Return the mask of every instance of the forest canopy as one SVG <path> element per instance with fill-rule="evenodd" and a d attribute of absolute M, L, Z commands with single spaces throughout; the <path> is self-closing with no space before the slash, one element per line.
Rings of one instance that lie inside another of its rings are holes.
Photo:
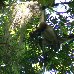
<path fill-rule="evenodd" d="M 1 0 L 0 3 L 0 73 L 3 74 L 44 74 L 46 70 L 47 71 L 52 71 L 53 69 L 55 73 L 58 74 L 64 74 L 68 73 L 69 74 L 74 73 L 74 35 L 74 0 L 36 0 Z M 55 37 L 56 35 L 56 39 Z"/>

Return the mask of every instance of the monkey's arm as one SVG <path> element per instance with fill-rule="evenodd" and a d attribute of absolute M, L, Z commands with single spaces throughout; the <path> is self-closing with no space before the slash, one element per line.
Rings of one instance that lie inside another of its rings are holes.
<path fill-rule="evenodd" d="M 57 37 L 59 41 L 60 44 L 65 42 L 68 41 L 69 41 L 74 39 L 74 34 L 69 34 L 71 35 L 66 35 L 62 37 L 57 36 L 59 37 Z"/>

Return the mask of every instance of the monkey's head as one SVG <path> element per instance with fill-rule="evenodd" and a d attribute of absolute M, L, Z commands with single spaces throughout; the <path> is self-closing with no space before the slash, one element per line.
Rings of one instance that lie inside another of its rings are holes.
<path fill-rule="evenodd" d="M 45 30 L 47 27 L 47 23 L 43 22 L 41 22 L 38 28 L 34 31 L 30 33 L 29 33 L 31 37 L 33 37 L 37 35 L 41 35 L 41 32 L 45 31 Z"/>
<path fill-rule="evenodd" d="M 39 29 L 44 30 L 46 29 L 47 25 L 47 23 L 45 22 L 41 22 L 39 26 Z"/>

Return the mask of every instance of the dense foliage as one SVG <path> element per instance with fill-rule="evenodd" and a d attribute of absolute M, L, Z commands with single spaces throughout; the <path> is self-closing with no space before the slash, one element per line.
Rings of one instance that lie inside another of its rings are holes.
<path fill-rule="evenodd" d="M 59 72 L 56 74 L 62 74 L 69 73 L 69 74 L 72 72 L 74 73 L 74 39 L 64 42 L 60 45 L 60 49 L 55 49 L 54 45 L 53 47 L 44 45 L 42 45 L 42 49 L 39 45 L 40 45 L 40 38 L 42 37 L 36 36 L 33 38 L 30 37 L 30 33 L 34 31 L 38 26 L 40 22 L 41 8 L 44 7 L 43 9 L 45 9 L 45 20 L 48 24 L 52 26 L 58 36 L 63 37 L 70 34 L 74 34 L 74 7 L 74 1 L 69 2 L 65 2 L 57 3 L 55 4 L 53 0 L 35 0 L 33 1 L 38 1 L 38 3 L 34 3 L 30 4 L 30 3 L 23 0 L 20 0 L 24 3 L 15 3 L 18 1 L 14 0 L 1 0 L 0 5 L 0 73 L 3 74 L 40 74 L 44 72 L 46 68 L 48 71 L 53 69 Z M 61 5 L 65 7 L 65 12 L 63 12 L 57 11 L 57 8 Z M 36 10 L 35 8 L 36 6 Z M 28 9 L 29 7 L 29 11 Z M 50 3 L 52 4 L 49 4 Z"/>

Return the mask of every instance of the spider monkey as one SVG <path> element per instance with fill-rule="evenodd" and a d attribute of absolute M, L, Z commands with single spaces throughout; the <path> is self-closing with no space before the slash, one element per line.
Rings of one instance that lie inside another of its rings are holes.
<path fill-rule="evenodd" d="M 34 36 L 43 34 L 44 38 L 48 40 L 49 38 L 51 42 L 51 40 L 55 41 L 56 44 L 57 42 L 57 37 L 52 27 L 45 22 L 41 22 L 39 26 L 36 30 L 31 33 L 30 32 L 30 36 L 32 36 L 36 35 Z"/>
<path fill-rule="evenodd" d="M 42 46 L 41 47 L 42 43 L 41 43 L 43 39 L 44 42 L 45 40 L 45 44 L 49 44 L 53 47 L 54 46 L 59 47 L 61 46 L 59 45 L 63 42 L 69 40 L 67 39 L 72 39 L 73 38 L 74 40 L 74 34 L 69 35 L 65 35 L 67 36 L 63 38 L 58 36 L 57 35 L 54 30 L 53 27 L 52 27 L 45 22 L 41 22 L 38 28 L 34 31 L 30 33 L 30 37 L 32 38 L 36 38 L 37 40 L 37 37 L 42 35 L 43 37 L 43 38 L 40 43 L 41 48 Z M 40 41 L 40 40 L 39 39 L 39 41 Z M 54 47 L 54 48 L 55 48 L 56 47 Z"/>
<path fill-rule="evenodd" d="M 38 28 L 34 31 L 30 33 L 30 36 L 32 40 L 34 37 L 34 41 L 35 39 L 38 41 L 40 42 L 38 42 L 42 50 L 42 45 L 46 45 L 50 46 L 51 44 L 51 46 L 56 45 L 54 46 L 58 45 L 58 40 L 56 35 L 52 27 L 45 22 L 41 22 Z M 35 42 L 37 43 L 36 40 Z M 44 38 L 41 38 L 42 37 Z M 37 39 L 38 39 L 39 40 L 37 40 Z"/>

